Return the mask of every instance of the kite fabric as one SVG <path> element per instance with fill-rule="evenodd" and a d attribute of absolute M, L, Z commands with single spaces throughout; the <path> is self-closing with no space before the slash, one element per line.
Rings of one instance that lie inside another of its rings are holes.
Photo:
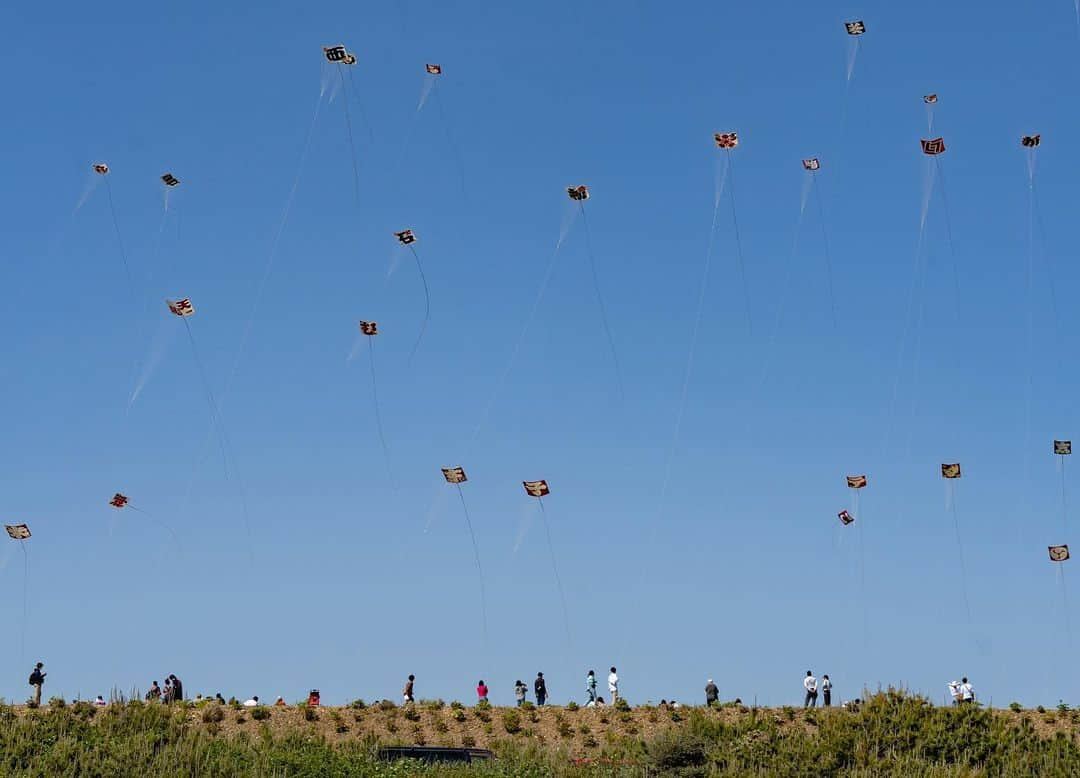
<path fill-rule="evenodd" d="M 944 152 L 946 149 L 942 136 L 934 139 L 925 139 L 921 140 L 922 149 L 924 154 L 932 156 L 938 155 Z"/>
<path fill-rule="evenodd" d="M 949 464 L 941 464 L 941 473 L 943 478 L 950 479 L 961 478 L 961 468 L 960 463 L 953 463 Z"/>
<path fill-rule="evenodd" d="M 849 525 L 855 521 L 855 517 L 846 509 L 840 511 L 837 515 L 842 524 L 846 526 Z"/>
<path fill-rule="evenodd" d="M 324 54 L 328 62 L 339 63 L 347 65 L 352 65 L 356 63 L 356 57 L 347 51 L 344 45 L 340 45 L 323 47 Z"/>
<path fill-rule="evenodd" d="M 15 540 L 25 540 L 32 536 L 27 524 L 17 524 L 15 525 L 4 525 L 8 535 Z"/>
<path fill-rule="evenodd" d="M 714 133 L 714 140 L 718 148 L 725 149 L 733 149 L 737 147 L 739 143 L 737 132 L 730 132 L 728 133 Z"/>
<path fill-rule="evenodd" d="M 118 509 L 123 508 L 128 504 L 129 498 L 121 493 L 116 493 L 109 502 L 110 505 Z"/>
<path fill-rule="evenodd" d="M 928 94 L 923 97 L 924 103 L 929 104 L 934 104 L 938 102 L 938 98 L 937 94 Z"/>
<path fill-rule="evenodd" d="M 550 490 L 546 481 L 547 480 L 538 480 L 536 481 L 523 481 L 523 485 L 525 490 L 528 495 L 536 497 L 542 497 L 550 494 Z"/>
<path fill-rule="evenodd" d="M 1029 148 L 1034 148 L 1039 146 L 1041 142 L 1041 135 L 1035 134 L 1036 135 L 1024 136 L 1021 137 L 1021 146 Z"/>
<path fill-rule="evenodd" d="M 448 484 L 458 484 L 468 481 L 467 477 L 462 467 L 452 467 L 450 468 L 440 468 Z"/>
<path fill-rule="evenodd" d="M 378 335 L 377 322 L 371 321 L 359 321 L 359 328 L 363 335 L 372 336 Z"/>
<path fill-rule="evenodd" d="M 1059 455 L 1070 455 L 1072 452 L 1071 441 L 1067 440 L 1055 440 L 1053 443 L 1053 453 Z"/>
<path fill-rule="evenodd" d="M 178 316 L 185 317 L 193 315 L 195 310 L 189 298 L 185 298 L 175 301 L 166 300 L 170 312 Z"/>
<path fill-rule="evenodd" d="M 442 69 L 440 64 L 431 63 L 425 65 L 426 72 L 431 75 L 442 75 Z"/>
<path fill-rule="evenodd" d="M 581 202 L 590 199 L 590 193 L 586 185 L 579 185 L 567 187 L 567 193 L 570 199 L 577 202 Z"/>
<path fill-rule="evenodd" d="M 853 20 L 855 21 L 845 22 L 845 27 L 848 34 L 854 36 L 863 35 L 866 31 L 865 23 L 861 20 Z"/>
<path fill-rule="evenodd" d="M 846 480 L 848 488 L 859 489 L 866 487 L 868 482 L 866 475 L 856 475 L 854 476 L 847 476 Z"/>
<path fill-rule="evenodd" d="M 101 175 L 107 175 L 109 172 L 109 166 L 104 163 L 98 163 L 93 165 L 93 170 L 97 173 Z"/>
<path fill-rule="evenodd" d="M 395 237 L 401 245 L 409 245 L 417 241 L 416 237 L 411 229 L 406 229 L 399 232 L 394 232 Z"/>
<path fill-rule="evenodd" d="M 805 170 L 813 172 L 820 170 L 820 161 L 816 158 L 810 158 L 802 160 L 802 164 Z"/>
<path fill-rule="evenodd" d="M 1049 546 L 1048 551 L 1049 557 L 1052 562 L 1063 562 L 1069 559 L 1070 555 L 1068 545 L 1061 545 L 1059 546 Z"/>
<path fill-rule="evenodd" d="M 180 184 L 180 180 L 175 177 L 171 172 L 167 172 L 161 176 L 161 180 L 163 181 L 166 186 L 174 187 Z"/>

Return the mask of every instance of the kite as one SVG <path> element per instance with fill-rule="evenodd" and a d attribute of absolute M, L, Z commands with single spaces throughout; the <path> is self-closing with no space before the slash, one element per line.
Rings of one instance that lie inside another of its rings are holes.
<path fill-rule="evenodd" d="M 480 585 L 482 623 L 486 642 L 487 636 L 486 605 L 485 582 L 477 543 L 461 484 L 468 480 L 462 466 L 455 467 L 441 468 L 445 480 L 456 488 L 463 508 L 464 515 L 472 544 Z"/>
<path fill-rule="evenodd" d="M 731 132 L 727 133 L 714 133 L 714 140 L 717 147 L 721 149 L 733 149 L 737 147 L 739 143 L 738 137 L 736 132 Z"/>
<path fill-rule="evenodd" d="M 946 150 L 945 144 L 943 138 L 939 137 L 934 139 L 925 139 L 921 140 L 922 152 L 927 155 L 934 156 L 941 154 Z"/>
<path fill-rule="evenodd" d="M 802 160 L 802 165 L 806 171 L 815 172 L 820 169 L 820 161 L 816 158 L 810 158 Z"/>
<path fill-rule="evenodd" d="M 178 316 L 185 317 L 193 315 L 195 310 L 189 298 L 185 298 L 174 301 L 166 300 L 170 312 Z"/>
<path fill-rule="evenodd" d="M 442 75 L 442 69 L 440 64 L 426 64 L 425 67 L 427 74 L 432 75 Z"/>
<path fill-rule="evenodd" d="M 328 62 L 349 65 L 354 65 L 357 61 L 355 56 L 347 51 L 345 45 L 339 45 L 323 47 L 324 54 Z"/>
<path fill-rule="evenodd" d="M 927 134 L 933 134 L 934 115 L 934 108 L 938 101 L 938 95 L 935 93 L 931 94 L 923 95 L 923 101 L 925 105 L 927 117 Z"/>
<path fill-rule="evenodd" d="M 953 463 L 949 464 L 941 464 L 941 473 L 943 478 L 948 479 L 956 479 L 961 477 L 961 468 L 960 463 Z"/>
<path fill-rule="evenodd" d="M 524 488 L 527 494 L 538 498 L 549 495 L 550 491 L 546 480 L 540 480 L 536 481 L 523 481 Z"/>
<path fill-rule="evenodd" d="M 867 477 L 864 475 L 857 475 L 853 476 L 846 476 L 846 482 L 848 487 L 854 489 L 860 489 L 866 487 L 868 483 Z"/>
<path fill-rule="evenodd" d="M 119 510 L 128 507 L 132 510 L 146 516 L 166 530 L 172 538 L 179 552 L 181 549 L 179 540 L 172 527 L 143 510 L 131 504 L 129 498 L 124 494 L 117 492 L 109 501 L 109 505 Z"/>
<path fill-rule="evenodd" d="M 453 467 L 449 468 L 441 468 L 444 477 L 447 483 L 456 485 L 468 481 L 467 477 L 462 467 Z"/>
<path fill-rule="evenodd" d="M 93 170 L 97 173 L 103 176 L 109 174 L 109 166 L 104 163 L 97 163 L 93 165 Z"/>
<path fill-rule="evenodd" d="M 838 513 L 838 517 L 842 524 L 846 526 L 849 525 L 855 521 L 855 517 L 846 509 L 842 510 Z"/>
<path fill-rule="evenodd" d="M 928 94 L 923 97 L 924 103 L 929 104 L 934 104 L 938 102 L 938 98 L 937 94 Z"/>
<path fill-rule="evenodd" d="M 161 179 L 167 187 L 176 187 L 181 182 L 172 173 L 168 172 L 161 176 Z"/>
<path fill-rule="evenodd" d="M 590 195 L 587 186 L 582 185 L 567 187 L 567 193 L 570 199 L 577 202 L 581 202 L 589 199 Z"/>
<path fill-rule="evenodd" d="M 418 125 L 421 113 L 430 98 L 434 98 L 439 120 L 442 126 L 448 146 L 457 168 L 463 201 L 467 199 L 465 172 L 461 155 L 441 100 L 439 83 L 443 72 L 442 65 L 438 63 L 425 63 L 424 68 L 424 79 L 417 105 L 409 124 L 400 153 L 393 169 L 395 175 L 400 168 L 411 145 L 411 140 Z"/>
<path fill-rule="evenodd" d="M 864 34 L 866 31 L 865 23 L 861 20 L 854 20 L 856 21 L 845 22 L 845 27 L 848 34 L 852 36 L 856 36 Z"/>
<path fill-rule="evenodd" d="M 866 31 L 866 24 L 861 20 L 854 20 L 844 23 L 850 42 L 847 61 L 843 116 L 841 126 L 845 125 L 847 112 L 847 96 L 853 74 L 862 36 Z"/>
<path fill-rule="evenodd" d="M 1065 440 L 1055 440 L 1053 443 L 1053 453 L 1057 455 L 1070 455 L 1072 452 L 1071 441 Z"/>
<path fill-rule="evenodd" d="M 408 247 L 412 254 L 422 282 L 425 296 L 425 314 L 419 334 L 409 356 L 410 361 L 415 354 L 423 338 L 430 319 L 430 296 L 428 284 L 424 270 L 418 254 L 413 244 L 418 240 L 411 229 L 406 229 L 394 234 L 399 244 Z"/>
<path fill-rule="evenodd" d="M 26 524 L 17 524 L 15 525 L 5 525 L 5 529 L 10 537 L 15 540 L 25 540 L 31 538 L 31 532 Z"/>
<path fill-rule="evenodd" d="M 1052 562 L 1063 562 L 1069 559 L 1070 555 L 1068 545 L 1060 545 L 1058 546 L 1048 546 L 1048 551 L 1049 557 Z"/>
<path fill-rule="evenodd" d="M 378 335 L 377 322 L 371 321 L 359 321 L 359 328 L 363 335 L 372 336 Z"/>
<path fill-rule="evenodd" d="M 1041 135 L 1035 134 L 1036 135 L 1022 136 L 1021 140 L 1021 144 L 1023 147 L 1032 148 L 1038 147 L 1041 143 Z"/>
<path fill-rule="evenodd" d="M 129 503 L 129 498 L 121 493 L 116 493 L 109 502 L 110 506 L 120 509 L 124 508 Z"/>

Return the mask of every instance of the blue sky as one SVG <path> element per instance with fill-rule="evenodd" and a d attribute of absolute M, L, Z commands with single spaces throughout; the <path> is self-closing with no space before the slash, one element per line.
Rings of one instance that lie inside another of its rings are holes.
<path fill-rule="evenodd" d="M 30 523 L 29 623 L 22 627 L 22 554 L 4 545 L 0 695 L 21 700 L 32 661 L 48 663 L 48 693 L 93 695 L 178 674 L 193 693 L 299 697 L 318 686 L 328 702 L 396 696 L 411 671 L 420 696 L 470 700 L 479 677 L 506 703 L 516 681 L 544 670 L 555 702 L 583 697 L 584 671 L 618 665 L 630 701 L 697 698 L 711 676 L 725 696 L 778 704 L 799 699 L 805 669 L 832 675 L 839 698 L 855 697 L 862 684 L 902 683 L 940 699 L 946 681 L 966 674 L 994 704 L 1080 702 L 1079 682 L 1064 673 L 1073 645 L 1060 582 L 1044 548 L 1067 541 L 1053 439 L 1078 437 L 1072 403 L 1076 273 L 1068 260 L 1078 115 L 1070 100 L 1080 63 L 1074 7 L 1061 0 L 1024 14 L 1008 4 L 748 4 L 566 3 L 500 6 L 399 1 L 385 4 L 28 6 L 5 13 L 10 40 L 0 58 L 8 78 L 0 209 L 5 444 L 0 450 L 4 521 Z M 593 254 L 623 377 L 621 392 L 595 300 L 581 219 L 567 233 L 545 294 L 505 382 L 484 414 L 528 315 L 566 214 L 565 186 L 585 182 Z M 720 206 L 695 362 L 666 495 L 662 495 L 713 213 L 717 130 L 742 137 Z M 934 126 L 947 142 L 917 264 L 925 269 L 908 313 L 927 163 L 919 152 L 926 92 L 939 93 Z M 232 445 L 226 474 L 191 342 L 161 300 L 186 295 L 197 306 L 190 328 Z M 540 519 L 519 481 L 540 477 L 552 484 L 546 508 L 569 609 L 568 640 Z M 355 353 L 357 319 L 378 319 L 378 384 L 393 481 L 377 437 L 366 343 Z M 438 468 L 459 463 L 487 580 L 487 639 L 470 543 L 458 499 Z M 321 46 L 342 42 L 357 55 L 352 89 L 320 95 Z M 431 324 L 415 358 L 407 360 L 423 319 L 423 291 L 410 254 L 398 254 L 391 232 L 412 227 L 431 290 Z M 1043 229 L 1029 242 L 1027 171 L 1019 135 L 1042 132 L 1035 176 Z M 103 183 L 73 215 L 95 162 L 104 160 L 133 280 L 126 281 Z M 938 465 L 955 460 L 965 468 L 953 494 L 963 542 L 963 567 Z M 850 86 L 845 84 L 846 18 L 867 21 Z M 844 475 L 867 473 L 855 526 L 841 529 L 835 513 L 852 506 Z M 823 161 L 793 253 L 806 156 Z M 823 206 L 838 316 L 832 324 L 817 197 Z M 426 61 L 444 65 L 435 95 L 416 113 Z M 274 241 L 316 110 L 309 148 L 281 240 Z M 749 297 L 742 291 L 729 198 L 734 194 Z M 105 502 L 119 490 L 146 513 L 115 513 Z M 182 179 L 163 220 L 161 173 Z M 346 97 L 360 175 L 356 197 L 346 128 Z M 271 271 L 253 319 L 253 302 L 267 266 Z M 148 379 L 128 410 L 137 377 Z"/>

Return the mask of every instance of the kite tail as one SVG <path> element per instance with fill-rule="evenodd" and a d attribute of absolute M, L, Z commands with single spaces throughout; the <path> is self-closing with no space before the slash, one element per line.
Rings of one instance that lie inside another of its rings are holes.
<path fill-rule="evenodd" d="M 417 112 L 421 111 L 425 104 L 435 85 L 437 77 L 430 74 L 426 76 L 416 110 Z"/>
<path fill-rule="evenodd" d="M 72 211 L 72 217 L 76 214 L 87 201 L 94 191 L 100 182 L 101 176 L 95 173 L 91 173 L 89 180 Z"/>
<path fill-rule="evenodd" d="M 420 332 L 414 345 L 410 353 L 408 361 L 410 362 L 418 349 L 428 326 L 430 315 L 430 296 L 428 284 L 426 278 L 419 256 L 415 249 L 410 244 L 410 251 L 412 252 L 423 286 L 425 298 L 425 313 Z"/>
<path fill-rule="evenodd" d="M 602 324 L 613 360 L 620 401 L 625 400 L 624 388 L 619 358 L 607 317 L 605 304 L 601 291 L 584 204 L 580 208 L 585 235 L 587 251 L 594 290 L 599 308 Z"/>
<path fill-rule="evenodd" d="M 744 296 L 749 333 L 753 336 L 753 324 L 749 290 L 738 222 L 735 193 L 734 160 L 730 161 L 731 182 L 730 199 L 731 211 L 738 263 Z"/>
<path fill-rule="evenodd" d="M 816 174 L 812 173 L 813 187 L 816 191 L 820 225 L 824 247 L 827 280 L 829 295 L 831 316 L 834 329 L 838 327 L 836 312 L 836 306 L 834 290 L 831 254 L 829 244 L 825 220 L 825 216 L 821 193 L 817 186 L 816 179 Z"/>
<path fill-rule="evenodd" d="M 351 115 L 348 97 L 346 93 L 343 99 L 343 104 L 346 126 L 346 134 L 348 143 L 350 148 L 354 188 L 354 195 L 358 209 L 360 204 L 360 188 L 358 164 L 353 134 Z M 344 74 L 339 69 L 339 76 L 344 90 Z"/>
<path fill-rule="evenodd" d="M 480 585 L 481 603 L 481 608 L 484 642 L 487 642 L 486 592 L 485 582 L 477 543 L 466 502 L 459 484 L 457 487 L 474 552 L 475 561 L 478 572 Z"/>
<path fill-rule="evenodd" d="M 543 504 L 543 499 L 539 498 L 541 516 L 545 529 L 552 566 L 553 572 L 561 602 L 564 623 L 567 635 L 568 644 L 573 644 L 566 599 L 558 570 L 556 558 L 552 541 L 550 527 L 546 517 L 546 511 Z"/>
<path fill-rule="evenodd" d="M 860 48 L 860 37 L 854 37 L 853 44 L 849 47 L 849 51 L 846 70 L 846 80 L 849 85 L 853 76 L 857 58 Z"/>
<path fill-rule="evenodd" d="M 439 112 L 440 120 L 443 125 L 448 144 L 454 157 L 458 172 L 463 200 L 467 205 L 468 201 L 466 186 L 465 171 L 460 151 L 452 133 L 450 125 L 446 118 L 439 91 L 435 88 L 434 93 L 434 99 Z"/>
<path fill-rule="evenodd" d="M 381 416 L 376 373 L 374 345 L 373 344 L 374 338 L 369 336 L 367 339 L 369 343 L 370 369 L 376 425 L 379 438 L 392 487 L 396 489 L 391 463 L 389 449 L 385 438 Z"/>

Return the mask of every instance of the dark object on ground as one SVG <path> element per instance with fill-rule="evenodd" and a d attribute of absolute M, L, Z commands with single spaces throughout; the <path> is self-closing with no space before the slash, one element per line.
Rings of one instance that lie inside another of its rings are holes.
<path fill-rule="evenodd" d="M 378 756 L 381 761 L 394 761 L 402 759 L 414 759 L 429 763 L 440 763 L 461 762 L 468 763 L 492 758 L 493 754 L 490 750 L 474 748 L 450 748 L 412 746 L 414 747 L 384 747 L 379 749 Z"/>

